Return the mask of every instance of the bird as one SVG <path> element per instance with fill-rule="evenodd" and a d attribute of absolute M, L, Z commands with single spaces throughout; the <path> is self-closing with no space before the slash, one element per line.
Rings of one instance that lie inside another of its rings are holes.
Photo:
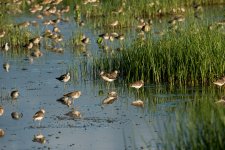
<path fill-rule="evenodd" d="M 144 86 L 144 81 L 142 80 L 138 81 L 137 81 L 130 84 L 130 87 L 134 87 L 133 88 L 137 89 L 137 93 L 139 97 L 139 89 Z"/>
<path fill-rule="evenodd" d="M 18 119 L 22 118 L 23 114 L 18 112 L 12 112 L 11 115 L 12 118 L 16 120 L 20 120 Z"/>
<path fill-rule="evenodd" d="M 2 46 L 2 48 L 4 51 L 8 51 L 9 50 L 9 46 L 7 42 Z"/>
<path fill-rule="evenodd" d="M 10 94 L 12 99 L 17 99 L 19 96 L 20 95 L 18 90 L 15 90 L 10 93 L 12 94 Z"/>
<path fill-rule="evenodd" d="M 81 95 L 81 91 L 75 91 L 62 95 L 65 97 L 71 98 L 73 100 L 78 99 Z M 72 102 L 73 102 L 73 101 L 72 100 Z"/>
<path fill-rule="evenodd" d="M 215 104 L 216 104 L 220 105 L 225 106 L 225 96 L 223 96 L 220 100 L 215 102 Z"/>
<path fill-rule="evenodd" d="M 214 84 L 220 86 L 220 87 L 224 85 L 225 83 L 225 77 L 223 77 L 213 82 Z"/>
<path fill-rule="evenodd" d="M 64 96 L 56 100 L 59 102 L 63 104 L 68 106 L 69 108 L 71 106 L 72 102 L 69 98 L 70 97 L 66 97 Z"/>
<path fill-rule="evenodd" d="M 9 63 L 5 63 L 4 62 L 3 67 L 6 71 L 7 72 L 9 72 L 10 64 Z"/>
<path fill-rule="evenodd" d="M 45 114 L 45 110 L 44 109 L 40 109 L 40 110 L 36 112 L 33 116 L 33 120 L 36 121 L 41 121 L 39 122 L 39 126 L 40 128 L 40 123 L 43 118 L 44 118 Z"/>
<path fill-rule="evenodd" d="M 31 42 L 28 43 L 23 46 L 23 47 L 27 49 L 28 50 L 32 49 L 33 47 L 33 43 Z"/>
<path fill-rule="evenodd" d="M 111 104 L 115 101 L 117 100 L 117 95 L 116 97 L 114 96 L 109 96 L 105 98 L 102 102 L 102 104 Z"/>
<path fill-rule="evenodd" d="M 144 107 L 144 102 L 141 100 L 136 100 L 132 102 L 131 105 L 139 107 Z"/>
<path fill-rule="evenodd" d="M 4 113 L 4 110 L 3 106 L 0 106 L 0 115 L 1 117 Z"/>
<path fill-rule="evenodd" d="M 102 78 L 104 80 L 108 82 L 113 82 L 115 79 L 116 81 L 116 79 L 118 75 L 118 71 L 116 70 L 110 73 L 107 73 L 103 71 L 101 71 L 100 75 Z"/>
<path fill-rule="evenodd" d="M 33 50 L 35 51 L 31 52 L 30 56 L 38 58 L 39 57 L 43 56 L 43 53 L 37 48 L 35 49 Z"/>
<path fill-rule="evenodd" d="M 55 78 L 58 80 L 65 83 L 69 81 L 71 77 L 70 78 L 70 73 L 68 71 L 66 74 L 60 75 L 62 76 Z"/>
<path fill-rule="evenodd" d="M 4 130 L 2 129 L 0 129 L 0 138 L 4 136 L 5 134 Z"/>
<path fill-rule="evenodd" d="M 75 91 L 71 92 L 63 95 L 70 98 L 75 99 L 79 98 L 81 94 L 81 91 Z"/>
<path fill-rule="evenodd" d="M 113 82 L 115 79 L 116 81 L 116 79 L 118 75 L 118 71 L 116 69 L 115 71 L 108 73 L 107 73 L 103 71 L 101 71 L 100 75 L 103 80 L 107 82 L 107 88 L 109 89 L 109 83 L 108 85 L 109 82 Z"/>
<path fill-rule="evenodd" d="M 72 118 L 81 118 L 82 117 L 80 112 L 76 110 L 73 108 L 71 109 L 73 110 L 65 114 L 66 115 Z"/>
<path fill-rule="evenodd" d="M 141 81 L 137 81 L 130 84 L 130 87 L 132 87 L 136 89 L 140 89 L 142 86 L 143 88 L 144 82 L 143 80 L 139 80 Z"/>
<path fill-rule="evenodd" d="M 108 93 L 108 97 L 117 97 L 118 96 L 117 92 L 113 91 L 109 92 Z"/>
<path fill-rule="evenodd" d="M 117 20 L 109 24 L 111 27 L 114 27 L 118 25 L 119 23 L 119 21 Z"/>
<path fill-rule="evenodd" d="M 88 44 L 90 40 L 88 37 L 85 37 L 81 39 L 81 42 L 84 44 Z"/>
<path fill-rule="evenodd" d="M 3 38 L 5 36 L 6 32 L 4 30 L 0 29 L 0 38 Z"/>
<path fill-rule="evenodd" d="M 32 139 L 33 142 L 37 142 L 42 144 L 46 143 L 46 140 L 43 134 L 39 133 L 40 134 L 34 135 L 33 141 Z"/>
<path fill-rule="evenodd" d="M 43 37 L 41 36 L 37 36 L 39 37 L 35 37 L 29 40 L 29 42 L 33 43 L 35 45 L 39 45 L 41 40 Z"/>

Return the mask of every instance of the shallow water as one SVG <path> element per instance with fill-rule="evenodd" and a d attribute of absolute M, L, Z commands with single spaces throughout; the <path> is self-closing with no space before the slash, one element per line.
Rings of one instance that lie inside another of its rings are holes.
<path fill-rule="evenodd" d="M 5 132 L 5 136 L 0 139 L 1 149 L 40 149 L 44 148 L 57 149 L 79 149 L 83 150 L 98 149 L 105 149 L 109 150 L 122 149 L 162 149 L 162 142 L 159 137 L 164 133 L 164 127 L 165 123 L 175 119 L 175 115 L 173 110 L 179 103 L 194 100 L 197 91 L 202 94 L 201 90 L 193 88 L 183 90 L 178 88 L 174 90 L 170 91 L 166 85 L 146 85 L 140 92 L 140 99 L 144 100 L 145 104 L 144 108 L 133 107 L 130 103 L 138 97 L 135 89 L 131 89 L 122 83 L 121 79 L 111 85 L 109 90 L 106 85 L 100 78 L 94 79 L 89 76 L 91 69 L 88 64 L 86 69 L 82 64 L 91 62 L 92 56 L 101 52 L 96 43 L 97 34 L 89 28 L 79 28 L 72 19 L 70 23 L 60 23 L 59 28 L 63 31 L 64 41 L 69 40 L 72 35 L 71 28 L 74 33 L 81 32 L 90 37 L 91 43 L 88 47 L 88 51 L 92 54 L 91 57 L 86 57 L 79 53 L 75 47 L 75 53 L 72 47 L 65 44 L 63 54 L 59 54 L 48 51 L 42 45 L 43 56 L 39 58 L 34 58 L 32 64 L 26 55 L 11 55 L 10 51 L 0 53 L 0 64 L 7 62 L 11 65 L 8 73 L 1 66 L 0 71 L 0 88 L 1 96 L 0 103 L 5 109 L 4 115 L 0 117 L 0 126 Z M 64 115 L 72 109 L 55 101 L 67 93 L 74 90 L 79 90 L 83 93 L 80 98 L 74 101 L 75 108 L 80 111 L 82 116 L 80 119 Z M 111 89 L 117 91 L 119 96 L 117 101 L 110 105 L 101 106 L 101 103 Z M 41 107 L 47 111 L 45 117 L 41 123 L 40 128 L 38 122 L 33 122 L 32 117 Z M 73 80 L 65 84 L 54 79 L 70 70 Z M 34 136 L 41 132 L 46 137 L 46 143 L 42 144 L 32 141 Z M 19 89 L 20 95 L 17 100 L 13 100 L 9 97 L 11 90 Z M 10 117 L 12 112 L 19 112 L 24 115 L 18 120 L 14 120 Z M 34 20 L 34 16 L 21 16 L 15 20 L 17 22 L 25 20 Z M 38 32 L 42 33 L 45 28 L 39 28 Z M 219 95 L 217 92 L 212 97 Z M 86 72 L 87 76 L 83 76 Z"/>

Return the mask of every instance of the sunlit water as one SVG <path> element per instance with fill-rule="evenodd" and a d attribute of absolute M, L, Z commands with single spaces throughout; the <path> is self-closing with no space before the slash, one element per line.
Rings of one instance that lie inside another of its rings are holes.
<path fill-rule="evenodd" d="M 139 98 L 136 90 L 130 88 L 122 83 L 121 79 L 110 85 L 108 90 L 107 85 L 100 78 L 94 79 L 88 75 L 84 76 L 85 70 L 88 74 L 92 71 L 88 64 L 86 69 L 81 63 L 90 63 L 93 56 L 101 52 L 96 43 L 97 33 L 88 28 L 79 28 L 71 18 L 71 22 L 67 23 L 60 23 L 59 26 L 64 36 L 64 41 L 69 40 L 72 35 L 81 32 L 90 37 L 91 43 L 87 47 L 88 51 L 92 54 L 90 57 L 85 57 L 74 49 L 66 44 L 64 44 L 64 53 L 60 54 L 54 53 L 47 50 L 42 45 L 41 49 L 45 55 L 36 59 L 31 63 L 26 55 L 13 56 L 8 52 L 1 52 L 0 57 L 0 64 L 7 62 L 11 65 L 8 73 L 1 66 L 0 71 L 0 87 L 1 97 L 0 105 L 4 106 L 5 110 L 4 115 L 0 117 L 0 126 L 5 132 L 5 136 L 0 139 L 0 145 L 1 149 L 19 149 L 23 150 L 28 149 L 46 148 L 55 149 L 80 149 L 82 150 L 101 149 L 113 150 L 118 149 L 162 149 L 162 142 L 160 139 L 164 132 L 165 123 L 175 119 L 175 115 L 173 109 L 179 103 L 193 100 L 195 95 L 195 89 L 183 91 L 178 89 L 169 91 L 167 85 L 146 85 L 140 91 Z M 81 119 L 75 119 L 64 115 L 72 109 L 56 101 L 64 94 L 79 89 L 82 93 L 81 97 L 74 102 L 75 108 L 80 111 L 82 115 Z M 101 102 L 107 95 L 109 90 L 114 90 L 118 92 L 119 98 L 113 104 L 101 106 Z M 47 111 L 45 117 L 41 123 L 40 128 L 38 122 L 33 122 L 32 117 L 41 107 Z M 65 84 L 55 79 L 71 69 L 72 81 Z M 46 139 L 46 144 L 41 144 L 33 141 L 33 136 L 42 133 Z M 131 102 L 140 98 L 145 102 L 145 108 L 132 107 Z M 13 100 L 9 97 L 11 90 L 19 89 L 20 95 L 17 100 Z M 11 118 L 11 112 L 19 112 L 23 114 L 22 119 L 16 120 Z M 36 18 L 30 16 L 23 16 L 15 20 L 18 22 L 25 20 L 32 20 Z M 45 28 L 40 26 L 36 32 L 42 33 Z"/>

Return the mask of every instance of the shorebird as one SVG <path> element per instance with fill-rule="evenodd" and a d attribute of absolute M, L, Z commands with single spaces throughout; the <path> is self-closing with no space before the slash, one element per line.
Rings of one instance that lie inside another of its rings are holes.
<path fill-rule="evenodd" d="M 143 80 L 139 80 L 141 81 L 137 81 L 130 84 L 130 87 L 132 87 L 136 89 L 140 89 L 142 86 L 143 88 L 144 82 Z"/>
<path fill-rule="evenodd" d="M 117 100 L 117 96 L 109 96 L 105 98 L 102 102 L 102 104 L 111 104 L 115 101 Z"/>
<path fill-rule="evenodd" d="M 5 63 L 4 62 L 3 67 L 6 71 L 7 72 L 9 72 L 10 64 L 9 63 Z"/>
<path fill-rule="evenodd" d="M 42 38 L 42 36 L 38 36 L 38 37 L 33 38 L 28 41 L 31 42 L 35 45 L 39 45 Z"/>
<path fill-rule="evenodd" d="M 23 47 L 27 49 L 28 50 L 32 49 L 33 47 L 33 43 L 31 42 L 28 43 L 23 46 Z"/>
<path fill-rule="evenodd" d="M 60 33 L 61 32 L 59 28 L 57 27 L 53 27 L 53 30 L 52 31 L 56 33 Z"/>
<path fill-rule="evenodd" d="M 116 81 L 116 79 L 118 75 L 118 71 L 116 69 L 115 71 L 108 73 L 107 73 L 103 71 L 101 71 L 100 75 L 102 78 L 104 80 L 108 82 L 113 82 L 115 79 Z"/>
<path fill-rule="evenodd" d="M 81 95 L 81 91 L 74 91 L 66 94 L 64 94 L 64 97 L 67 97 L 72 99 L 72 103 L 75 99 L 78 99 Z"/>
<path fill-rule="evenodd" d="M 70 97 L 66 97 L 64 96 L 59 99 L 57 99 L 57 101 L 63 104 L 68 106 L 69 108 L 71 106 L 72 102 L 69 98 Z"/>
<path fill-rule="evenodd" d="M 220 105 L 225 106 L 225 96 L 223 96 L 220 100 L 215 102 L 216 104 Z"/>
<path fill-rule="evenodd" d="M 4 110 L 3 106 L 0 106 L 0 115 L 1 117 L 4 113 Z"/>
<path fill-rule="evenodd" d="M 136 89 L 137 89 L 137 92 L 139 96 L 139 90 L 142 86 L 143 88 L 144 82 L 143 80 L 139 80 L 141 81 L 137 81 L 130 84 L 130 87 L 132 87 Z"/>
<path fill-rule="evenodd" d="M 58 80 L 65 83 L 69 81 L 71 77 L 70 78 L 70 73 L 68 71 L 66 74 L 60 75 L 62 76 L 55 78 Z"/>
<path fill-rule="evenodd" d="M 37 47 L 33 52 L 32 51 L 30 55 L 33 57 L 37 57 L 36 58 L 43 56 L 43 54 Z"/>
<path fill-rule="evenodd" d="M 10 94 L 12 99 L 17 99 L 19 95 L 19 94 L 18 90 L 15 90 L 10 93 L 12 94 Z"/>
<path fill-rule="evenodd" d="M 7 42 L 2 46 L 2 48 L 4 51 L 8 51 L 9 50 L 9 46 Z"/>
<path fill-rule="evenodd" d="M 109 24 L 110 26 L 114 28 L 115 27 L 119 24 L 119 21 L 117 20 Z"/>
<path fill-rule="evenodd" d="M 61 13 L 68 13 L 70 10 L 70 6 L 68 4 L 67 6 L 61 9 Z"/>
<path fill-rule="evenodd" d="M 108 97 L 117 97 L 118 96 L 117 92 L 113 91 L 109 92 L 108 93 Z"/>
<path fill-rule="evenodd" d="M 141 100 L 135 100 L 137 101 L 133 101 L 131 104 L 131 105 L 139 107 L 144 107 L 144 102 Z"/>
<path fill-rule="evenodd" d="M 81 91 L 75 91 L 71 92 L 63 95 L 70 98 L 75 99 L 79 98 L 81 94 Z"/>
<path fill-rule="evenodd" d="M 85 37 L 81 39 L 81 42 L 84 44 L 88 44 L 90 41 L 91 40 L 87 37 Z"/>
<path fill-rule="evenodd" d="M 102 33 L 104 34 L 101 34 L 98 36 L 104 39 L 107 40 L 109 39 L 109 34 L 107 33 Z"/>
<path fill-rule="evenodd" d="M 30 26 L 30 22 L 29 21 L 25 21 L 25 22 L 20 23 L 16 25 L 15 26 L 19 28 L 25 28 L 29 26 Z"/>
<path fill-rule="evenodd" d="M 225 84 L 225 77 L 223 77 L 213 82 L 215 84 L 221 87 L 222 86 Z"/>
<path fill-rule="evenodd" d="M 151 26 L 147 23 L 140 29 L 145 32 L 149 32 L 151 30 Z"/>
<path fill-rule="evenodd" d="M 39 111 L 34 114 L 33 119 L 35 121 L 39 121 L 39 128 L 40 126 L 41 120 L 44 118 L 45 114 L 45 110 L 44 109 L 40 109 Z"/>
<path fill-rule="evenodd" d="M 0 129 L 0 138 L 4 136 L 5 134 L 4 130 L 2 129 Z"/>
<path fill-rule="evenodd" d="M 125 39 L 125 38 L 124 34 L 120 34 L 120 36 L 117 32 L 115 35 L 110 34 L 112 35 L 112 36 L 121 41 Z M 114 34 L 116 32 L 112 33 Z M 116 34 L 117 34 L 117 35 L 116 36 Z"/>
<path fill-rule="evenodd" d="M 18 112 L 12 112 L 11 115 L 12 118 L 16 120 L 20 120 L 18 119 L 22 118 L 23 114 Z"/>
<path fill-rule="evenodd" d="M 0 29 L 0 38 L 3 38 L 4 37 L 6 32 L 4 30 Z"/>
<path fill-rule="evenodd" d="M 116 69 L 115 71 L 108 73 L 107 73 L 103 71 L 101 71 L 100 75 L 103 80 L 107 82 L 107 86 L 109 82 L 113 82 L 115 79 L 116 81 L 116 79 L 118 75 L 118 71 Z"/>
<path fill-rule="evenodd" d="M 73 110 L 65 114 L 66 115 L 73 118 L 81 118 L 82 117 L 80 112 L 76 110 L 73 108 L 71 109 Z"/>
<path fill-rule="evenodd" d="M 43 134 L 39 133 L 40 134 L 34 135 L 33 141 L 32 139 L 33 142 L 37 142 L 42 144 L 46 143 L 46 140 Z"/>

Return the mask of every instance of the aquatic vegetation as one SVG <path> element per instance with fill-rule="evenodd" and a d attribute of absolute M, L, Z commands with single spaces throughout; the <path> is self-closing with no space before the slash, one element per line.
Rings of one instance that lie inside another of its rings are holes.
<path fill-rule="evenodd" d="M 220 31 L 216 30 L 211 31 L 206 27 L 199 27 L 195 25 L 192 25 L 184 29 L 175 31 L 169 31 L 164 35 L 158 39 L 152 36 L 143 41 L 138 39 L 130 46 L 125 50 L 120 53 L 113 55 L 99 58 L 98 60 L 94 60 L 94 70 L 99 67 L 107 70 L 113 68 L 121 71 L 121 76 L 128 80 L 136 80 L 143 79 L 149 82 L 158 83 L 166 82 L 172 85 L 176 84 L 183 85 L 205 85 L 211 83 L 215 78 L 223 75 L 225 71 L 224 60 L 224 49 L 225 45 L 224 40 L 224 35 Z"/>
<path fill-rule="evenodd" d="M 135 0 L 125 1 L 117 0 L 111 1 L 107 0 L 94 2 L 86 0 L 87 1 L 77 1 L 74 10 L 74 14 L 75 20 L 79 21 L 82 19 L 91 20 L 95 23 L 93 24 L 95 28 L 101 28 L 110 29 L 110 23 L 118 20 L 118 25 L 112 29 L 118 29 L 132 27 L 137 18 L 156 18 L 156 17 L 160 18 L 164 16 L 172 15 L 177 14 L 185 14 L 187 8 L 193 8 L 193 9 L 197 16 L 202 10 L 202 6 L 220 4 L 225 3 L 221 0 L 211 1 L 212 0 L 201 1 L 203 0 L 189 1 L 175 0 L 171 1 L 155 0 L 154 1 L 142 0 L 137 1 Z"/>
<path fill-rule="evenodd" d="M 169 149 L 167 150 L 174 149 L 213 149 L 217 150 L 225 148 L 224 139 L 225 141 L 225 135 L 223 131 L 225 126 L 225 122 L 224 118 L 225 112 L 224 106 L 220 106 L 214 103 L 212 99 L 208 99 L 205 97 L 203 98 L 199 98 L 194 101 L 186 103 L 186 105 L 180 105 L 179 111 L 176 111 L 176 121 L 169 123 L 167 122 L 165 127 L 166 133 L 162 138 L 164 149 Z"/>

